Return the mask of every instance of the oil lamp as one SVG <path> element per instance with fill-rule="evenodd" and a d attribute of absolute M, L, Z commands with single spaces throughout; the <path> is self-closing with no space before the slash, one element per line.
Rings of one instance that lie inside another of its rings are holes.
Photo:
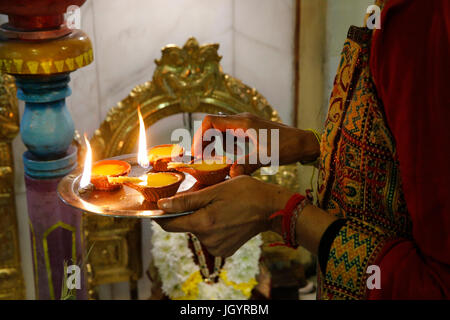
<path fill-rule="evenodd" d="M 159 199 L 169 197 L 175 195 L 181 184 L 185 178 L 184 174 L 176 172 L 149 172 L 144 176 L 137 178 L 120 177 L 116 178 L 109 178 L 109 182 L 122 183 L 126 186 L 134 189 L 143 195 L 146 201 L 153 202 L 157 202 Z"/>
<path fill-rule="evenodd" d="M 108 183 L 113 186 L 117 186 L 124 185 L 134 189 L 141 193 L 147 201 L 155 202 L 161 198 L 174 195 L 185 178 L 184 174 L 175 172 L 149 172 L 139 177 L 109 176 Z M 177 145 L 164 145 L 154 147 L 149 153 L 147 152 L 146 131 L 145 126 L 139 106 L 138 105 L 139 132 L 137 161 L 140 166 L 146 170 L 149 166 L 150 162 L 159 164 L 160 168 L 164 166 L 166 167 L 163 171 L 167 170 L 167 164 L 173 156 L 171 156 L 174 149 L 178 157 L 183 151 L 180 146 L 177 150 Z"/>
<path fill-rule="evenodd" d="M 154 171 L 171 171 L 167 167 L 168 162 L 175 161 L 181 160 L 184 154 L 184 149 L 180 146 L 176 144 L 165 144 L 156 146 L 152 148 L 147 152 L 146 146 L 145 129 L 139 106 L 138 109 L 138 114 L 140 123 L 139 146 L 139 151 L 138 158 L 139 164 L 143 167 L 148 167 L 148 163 L 151 164 Z M 146 164 L 147 166 L 142 165 Z"/>
<path fill-rule="evenodd" d="M 97 190 L 106 191 L 113 191 L 121 188 L 121 184 L 113 184 L 108 181 L 108 178 L 113 177 L 125 176 L 131 171 L 131 165 L 127 162 L 119 160 L 102 160 L 92 165 L 92 149 L 85 133 L 84 137 L 86 145 L 86 157 L 85 159 L 83 173 L 80 180 L 80 185 L 79 192 L 82 193 L 93 188 Z"/>
<path fill-rule="evenodd" d="M 228 176 L 231 165 L 225 157 L 216 157 L 216 158 L 200 160 L 194 160 L 189 163 L 173 162 L 169 163 L 168 166 L 169 169 L 174 169 L 181 172 L 185 172 L 193 176 L 200 184 L 205 185 L 212 185 L 221 182 Z"/>
<path fill-rule="evenodd" d="M 181 160 L 184 154 L 184 149 L 180 146 L 176 144 L 165 144 L 163 145 L 159 145 L 154 147 L 149 150 L 148 155 L 149 160 L 152 167 L 155 171 L 172 171 L 167 166 L 169 162 L 174 161 Z"/>

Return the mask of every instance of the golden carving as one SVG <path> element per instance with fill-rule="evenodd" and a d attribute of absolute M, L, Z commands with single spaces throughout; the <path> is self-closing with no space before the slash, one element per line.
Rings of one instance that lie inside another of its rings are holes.
<path fill-rule="evenodd" d="M 81 30 L 76 30 L 66 36 L 50 41 L 0 41 L 0 71 L 12 74 L 41 75 L 73 71 L 91 63 L 94 59 L 91 41 L 87 35 Z"/>
<path fill-rule="evenodd" d="M 219 69 L 219 62 L 221 58 L 218 54 L 218 44 L 205 45 L 200 47 L 195 39 L 192 38 L 188 40 L 183 48 L 172 45 L 163 48 L 161 59 L 155 61 L 157 67 L 154 73 L 153 80 L 153 95 L 164 95 L 179 101 L 181 110 L 185 112 L 193 112 L 198 108 L 201 98 L 209 96 L 215 89 L 219 87 L 220 80 L 217 76 L 220 74 Z"/>
<path fill-rule="evenodd" d="M 1 74 L 0 77 L 0 299 L 23 299 L 25 296 L 23 278 L 21 268 L 19 245 L 19 239 L 15 207 L 14 180 L 14 170 L 11 143 L 12 139 L 16 136 L 19 130 L 18 102 L 16 96 L 16 89 L 14 79 L 10 76 Z"/>
<path fill-rule="evenodd" d="M 18 101 L 16 97 L 16 88 L 14 78 L 10 76 L 5 74 L 1 74 L 0 79 L 0 141 L 5 142 L 11 142 L 19 132 L 19 124 L 18 105 Z"/>
<path fill-rule="evenodd" d="M 221 58 L 218 54 L 219 44 L 199 45 L 196 39 L 190 38 L 182 48 L 172 45 L 162 48 L 162 58 L 155 61 L 157 67 L 151 80 L 135 87 L 128 96 L 111 109 L 91 140 L 92 149 L 96 160 L 123 154 L 132 153 L 135 147 L 138 135 L 138 128 L 137 106 L 140 106 L 146 127 L 153 125 L 156 121 L 181 112 L 225 113 L 230 114 L 248 112 L 273 121 L 280 121 L 278 114 L 256 90 L 245 85 L 241 81 L 223 73 L 219 63 Z M 133 220 L 86 216 L 87 221 L 85 231 L 88 248 L 95 240 L 95 245 L 89 259 L 88 272 L 90 276 L 89 283 L 93 286 L 103 283 L 125 281 L 129 278 L 137 280 L 141 271 L 140 242 L 140 222 Z M 280 173 L 275 177 L 262 176 L 262 179 L 284 184 L 298 191 L 296 165 L 280 167 Z"/>

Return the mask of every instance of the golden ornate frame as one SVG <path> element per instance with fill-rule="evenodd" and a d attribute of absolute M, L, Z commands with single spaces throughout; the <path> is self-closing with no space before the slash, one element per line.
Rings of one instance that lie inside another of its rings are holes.
<path fill-rule="evenodd" d="M 230 114 L 248 112 L 273 121 L 280 121 L 278 114 L 269 104 L 266 99 L 255 90 L 229 75 L 223 73 L 219 62 L 221 58 L 218 54 L 219 44 L 208 44 L 200 46 L 195 38 L 189 38 L 182 48 L 171 44 L 163 48 L 161 59 L 155 61 L 157 66 L 152 80 L 134 88 L 128 96 L 109 111 L 105 119 L 91 140 L 95 160 L 133 152 L 138 136 L 139 123 L 136 109 L 139 105 L 147 128 L 159 120 L 178 113 L 192 112 L 216 113 L 221 112 Z M 100 284 L 131 280 L 132 298 L 138 296 L 134 291 L 141 272 L 140 237 L 140 223 L 136 220 L 119 219 L 89 216 L 84 219 L 86 242 L 86 249 L 95 243 L 88 260 L 88 271 L 91 297 L 95 297 L 95 287 Z M 273 177 L 266 176 L 262 179 L 283 184 L 298 191 L 298 178 L 295 166 L 285 166 L 278 175 Z"/>
<path fill-rule="evenodd" d="M 14 165 L 11 142 L 15 137 L 19 131 L 18 101 L 16 97 L 16 88 L 14 78 L 5 74 L 0 74 L 0 299 L 25 299 L 25 290 L 21 266 L 18 228 L 16 214 L 14 187 Z"/>

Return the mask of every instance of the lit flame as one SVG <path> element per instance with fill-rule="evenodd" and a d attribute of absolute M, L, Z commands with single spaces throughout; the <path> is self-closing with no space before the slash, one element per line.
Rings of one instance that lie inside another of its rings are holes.
<path fill-rule="evenodd" d="M 149 166 L 149 161 L 147 151 L 146 133 L 145 128 L 144 122 L 141 114 L 140 107 L 138 106 L 139 128 L 139 139 L 138 152 L 138 156 L 137 160 L 139 165 L 144 168 L 148 168 Z"/>
<path fill-rule="evenodd" d="M 85 133 L 84 136 L 85 141 L 87 149 L 86 150 L 86 155 L 85 159 L 83 172 L 80 183 L 80 187 L 82 188 L 86 188 L 90 183 L 91 178 L 92 162 L 92 152 L 90 144 Z"/>

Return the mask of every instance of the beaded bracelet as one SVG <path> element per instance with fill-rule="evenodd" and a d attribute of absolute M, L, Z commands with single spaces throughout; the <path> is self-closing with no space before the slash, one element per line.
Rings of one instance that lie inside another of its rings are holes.
<path fill-rule="evenodd" d="M 304 199 L 304 200 L 300 202 L 300 204 L 296 207 L 290 220 L 290 238 L 291 236 L 290 243 L 291 243 L 293 248 L 297 248 L 299 245 L 297 241 L 296 228 L 296 226 L 298 219 L 299 214 L 301 213 L 306 206 L 306 205 L 311 204 L 311 201 L 307 198 Z"/>
<path fill-rule="evenodd" d="M 285 243 L 275 243 L 269 246 L 285 246 L 296 249 L 299 245 L 296 239 L 296 225 L 298 217 L 301 212 L 307 204 L 311 203 L 310 195 L 304 196 L 300 194 L 296 193 L 290 198 L 286 204 L 285 208 L 272 214 L 268 219 L 272 219 L 278 216 L 282 216 L 282 236 Z"/>

